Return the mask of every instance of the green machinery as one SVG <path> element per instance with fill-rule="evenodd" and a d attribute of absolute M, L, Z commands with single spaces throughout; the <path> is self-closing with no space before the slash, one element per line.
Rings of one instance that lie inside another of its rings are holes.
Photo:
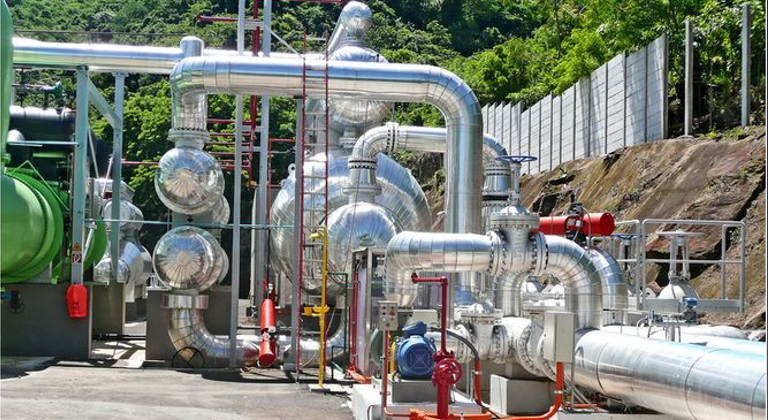
<path fill-rule="evenodd" d="M 0 144 L 0 191 L 1 195 L 0 220 L 0 280 L 3 284 L 22 282 L 37 278 L 43 273 L 53 283 L 68 278 L 70 256 L 68 252 L 70 239 L 66 228 L 70 216 L 69 205 L 70 195 L 63 179 L 54 172 L 42 176 L 33 163 L 35 155 L 57 161 L 52 164 L 61 167 L 68 157 L 67 153 L 53 152 L 42 142 L 27 146 L 16 144 L 12 153 L 8 151 L 12 74 L 12 40 L 13 30 L 10 12 L 4 0 L 0 4 L 2 19 L 0 38 L 0 54 L 2 65 L 0 88 L 1 139 Z M 83 257 L 84 268 L 90 267 L 104 255 L 107 245 L 106 229 L 103 223 L 97 223 Z"/>

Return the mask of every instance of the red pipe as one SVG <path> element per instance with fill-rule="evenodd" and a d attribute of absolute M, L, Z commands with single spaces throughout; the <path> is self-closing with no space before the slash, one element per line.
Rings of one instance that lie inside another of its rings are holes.
<path fill-rule="evenodd" d="M 544 234 L 563 236 L 567 235 L 568 232 L 572 233 L 578 230 L 587 236 L 609 236 L 615 231 L 615 219 L 613 215 L 609 213 L 592 213 L 588 214 L 583 214 L 582 217 L 578 215 L 560 216 L 540 217 L 539 226 L 537 230 Z"/>
<path fill-rule="evenodd" d="M 275 306 L 272 299 L 264 299 L 262 303 L 260 314 L 260 321 L 262 337 L 258 359 L 259 365 L 264 367 L 271 366 L 275 361 L 276 345 L 274 337 L 276 331 L 275 324 Z"/>

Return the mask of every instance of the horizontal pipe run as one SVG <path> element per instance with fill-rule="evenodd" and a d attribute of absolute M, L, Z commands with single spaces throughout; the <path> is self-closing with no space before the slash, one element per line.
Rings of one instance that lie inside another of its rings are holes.
<path fill-rule="evenodd" d="M 766 357 L 707 347 L 632 337 L 598 331 L 589 331 L 578 338 L 575 356 L 575 383 L 612 398 L 651 409 L 677 418 L 696 420 L 756 420 L 765 418 L 766 402 Z"/>
<path fill-rule="evenodd" d="M 327 87 L 330 98 L 428 103 L 438 107 L 447 121 L 448 138 L 447 145 L 447 161 L 453 163 L 447 168 L 446 207 L 446 231 L 462 233 L 479 232 L 481 228 L 480 208 L 482 183 L 482 174 L 477 170 L 482 164 L 482 123 L 479 103 L 470 88 L 457 76 L 441 68 L 422 65 L 390 64 L 350 62 L 328 62 L 328 77 L 325 61 L 302 61 L 273 58 L 225 57 L 204 57 L 188 57 L 177 65 L 171 75 L 173 104 L 172 117 L 174 128 L 178 130 L 203 130 L 196 115 L 188 115 L 184 103 L 194 103 L 196 96 L 210 94 L 232 94 L 255 95 L 324 97 Z"/>
<path fill-rule="evenodd" d="M 45 69 L 75 69 L 81 66 L 87 66 L 92 72 L 122 72 L 142 74 L 154 74 L 165 75 L 170 74 L 176 64 L 184 58 L 184 54 L 181 48 L 173 47 L 159 47 L 106 44 L 87 44 L 44 42 L 26 38 L 13 37 L 13 59 L 15 67 Z M 233 50 L 225 50 L 207 49 L 203 51 L 203 56 L 234 56 L 238 53 Z M 300 59 L 295 54 L 279 53 L 271 53 L 271 57 L 280 57 L 288 59 Z"/>

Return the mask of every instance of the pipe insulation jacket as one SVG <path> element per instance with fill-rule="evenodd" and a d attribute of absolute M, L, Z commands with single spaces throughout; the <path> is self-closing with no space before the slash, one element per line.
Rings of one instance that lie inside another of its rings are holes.
<path fill-rule="evenodd" d="M 598 331 L 588 331 L 577 340 L 575 356 L 575 380 L 577 384 L 612 398 L 618 399 L 682 419 L 701 420 L 757 420 L 765 418 L 766 404 L 766 358 L 722 349 L 632 337 Z"/>
<path fill-rule="evenodd" d="M 446 209 L 447 213 L 446 230 L 459 233 L 480 232 L 481 224 L 479 203 L 481 198 L 482 174 L 476 170 L 482 163 L 482 126 L 479 103 L 472 91 L 458 76 L 437 67 L 419 65 L 328 62 L 328 89 L 330 97 L 344 97 L 402 102 L 430 103 L 440 109 L 447 122 L 447 161 L 452 163 L 447 169 Z M 201 130 L 200 119 L 187 113 L 183 103 L 197 96 L 208 94 L 230 94 L 288 96 L 302 96 L 304 84 L 308 96 L 323 96 L 325 92 L 325 61 L 306 61 L 307 75 L 303 78 L 303 63 L 296 60 L 268 58 L 226 57 L 191 57 L 181 61 L 171 74 L 173 103 L 172 118 L 174 129 Z"/>

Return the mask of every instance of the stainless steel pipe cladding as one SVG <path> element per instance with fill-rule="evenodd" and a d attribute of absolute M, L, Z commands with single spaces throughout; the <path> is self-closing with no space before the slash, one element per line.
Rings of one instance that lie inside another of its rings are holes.
<path fill-rule="evenodd" d="M 544 235 L 547 251 L 544 273 L 552 275 L 561 281 L 566 290 L 565 303 L 566 310 L 577 314 L 579 328 L 588 327 L 600 327 L 602 322 L 602 283 L 601 278 L 589 255 L 588 251 L 576 243 L 561 237 L 549 235 Z"/>
<path fill-rule="evenodd" d="M 713 348 L 624 336 L 598 331 L 590 331 L 583 334 L 577 342 L 575 357 L 575 379 L 577 384 L 608 396 L 679 418 L 697 420 L 757 420 L 765 418 L 766 402 L 766 358 Z"/>
<path fill-rule="evenodd" d="M 623 271 L 613 257 L 603 250 L 591 249 L 588 252 L 595 268 L 598 272 L 602 284 L 603 325 L 616 324 L 622 324 L 623 320 L 623 311 L 627 310 L 628 300 L 628 287 L 623 278 Z"/>
<path fill-rule="evenodd" d="M 219 337 L 214 335 L 206 328 L 203 317 L 202 309 L 194 308 L 169 308 L 167 312 L 168 326 L 168 333 L 173 346 L 184 360 L 189 361 L 199 352 L 203 355 L 204 367 L 216 367 L 225 366 L 230 357 L 230 339 L 226 337 Z M 259 353 L 258 343 L 238 338 L 236 345 L 236 356 L 240 363 L 250 365 L 255 364 Z"/>
<path fill-rule="evenodd" d="M 494 272 L 499 258 L 494 255 L 500 252 L 502 245 L 500 239 L 494 234 L 485 235 L 417 232 L 401 232 L 389 241 L 386 252 L 386 267 L 385 294 L 387 299 L 397 300 L 401 306 L 411 306 L 417 296 L 417 287 L 412 282 L 410 276 L 412 272 L 434 271 L 448 273 Z"/>
<path fill-rule="evenodd" d="M 228 269 L 228 259 L 224 251 L 212 234 L 200 228 L 189 226 L 180 226 L 166 233 L 158 242 L 153 253 L 153 267 L 161 281 L 176 290 L 202 291 L 209 288 L 223 277 Z"/>
<path fill-rule="evenodd" d="M 191 57 L 181 61 L 171 74 L 172 93 L 183 101 L 188 97 L 203 93 L 214 94 L 224 93 L 249 95 L 298 96 L 305 92 L 312 97 L 324 96 L 327 85 L 330 97 L 378 100 L 384 101 L 429 103 L 439 108 L 447 122 L 447 157 L 446 218 L 445 225 L 446 231 L 461 233 L 479 232 L 481 228 L 480 208 L 482 181 L 482 174 L 477 169 L 482 165 L 482 123 L 479 103 L 472 91 L 459 77 L 441 68 L 421 65 L 328 62 L 328 82 L 325 74 L 326 62 L 309 60 L 303 65 L 301 61 L 274 58 L 224 57 Z M 172 112 L 173 121 L 188 119 L 181 102 L 174 102 Z"/>
<path fill-rule="evenodd" d="M 378 163 L 376 174 L 381 191 L 374 199 L 374 204 L 381 206 L 394 216 L 394 221 L 400 230 L 414 230 L 423 231 L 430 230 L 431 222 L 431 213 L 424 193 L 419 184 L 409 172 L 388 156 L 380 154 L 377 158 Z M 328 207 L 331 214 L 352 201 L 359 201 L 365 197 L 356 190 L 346 191 L 349 186 L 348 156 L 335 151 L 331 156 L 328 183 Z M 281 181 L 281 189 L 276 196 L 271 209 L 271 224 L 278 226 L 293 226 L 296 206 L 294 200 L 295 178 L 296 169 L 290 173 L 288 178 Z M 273 266 L 282 274 L 290 277 L 293 269 L 291 257 L 294 247 L 292 228 L 277 228 L 271 234 L 271 244 L 275 252 L 271 252 Z M 318 216 L 319 211 L 310 211 L 314 207 L 319 210 L 323 204 L 318 195 L 312 196 L 308 195 L 304 202 L 306 223 L 321 223 L 313 218 Z M 305 175 L 320 176 L 324 174 L 323 155 L 319 154 L 306 161 L 304 167 Z M 305 179 L 306 190 L 324 192 L 324 181 Z M 320 286 L 319 281 L 305 277 L 304 282 L 305 291 L 315 294 Z M 334 296 L 339 291 L 333 287 L 328 296 Z M 315 270 L 321 270 L 319 265 Z"/>

